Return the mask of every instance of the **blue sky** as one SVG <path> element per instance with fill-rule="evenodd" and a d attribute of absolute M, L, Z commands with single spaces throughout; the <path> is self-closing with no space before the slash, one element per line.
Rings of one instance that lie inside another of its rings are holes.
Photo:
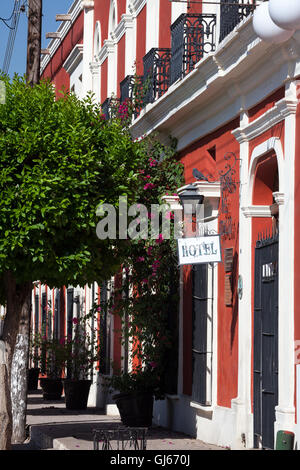
<path fill-rule="evenodd" d="M 15 73 L 22 75 L 26 72 L 27 41 L 27 18 L 26 13 L 21 12 L 11 60 L 8 72 L 11 76 Z M 45 35 L 48 32 L 56 31 L 60 23 L 55 21 L 55 15 L 59 13 L 67 13 L 74 0 L 43 0 L 43 11 L 42 34 L 42 48 L 46 47 L 50 40 L 46 40 Z M 9 33 L 9 28 L 0 20 L 0 69 L 3 69 L 3 63 L 8 41 Z M 11 14 L 15 0 L 0 0 L 0 17 L 4 18 L 8 18 Z"/>

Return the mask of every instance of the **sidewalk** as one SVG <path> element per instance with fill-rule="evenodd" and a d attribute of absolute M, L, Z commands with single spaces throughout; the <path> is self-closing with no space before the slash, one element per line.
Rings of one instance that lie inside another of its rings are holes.
<path fill-rule="evenodd" d="M 117 428 L 121 423 L 120 419 L 115 416 L 106 415 L 103 410 L 92 407 L 88 407 L 86 410 L 80 411 L 67 410 L 65 407 L 64 398 L 56 401 L 47 401 L 43 400 L 41 391 L 39 390 L 28 394 L 27 417 L 27 424 L 29 428 L 29 437 L 25 443 L 21 445 L 13 445 L 11 450 L 80 450 L 82 451 L 93 450 L 93 429 L 110 429 Z M 171 452 L 175 450 L 182 450 L 186 451 L 197 450 L 225 450 L 224 448 L 203 443 L 184 434 L 175 432 L 156 426 L 152 426 L 147 433 L 147 450 L 166 450 Z"/>

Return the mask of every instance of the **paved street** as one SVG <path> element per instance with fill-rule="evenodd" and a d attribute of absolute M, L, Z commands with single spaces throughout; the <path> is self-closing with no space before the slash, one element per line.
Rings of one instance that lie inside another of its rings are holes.
<path fill-rule="evenodd" d="M 39 390 L 28 395 L 27 424 L 30 430 L 30 438 L 22 445 L 15 445 L 12 450 L 84 450 L 93 450 L 93 429 L 115 429 L 121 424 L 120 419 L 114 416 L 105 415 L 102 410 L 90 407 L 83 411 L 66 410 L 65 406 L 64 399 L 57 401 L 44 401 Z M 160 450 L 173 452 L 175 450 L 189 451 L 196 450 L 226 450 L 223 448 L 207 444 L 183 434 L 167 430 L 160 427 L 154 426 L 147 431 L 147 450 Z M 116 443 L 112 442 L 114 450 L 116 447 Z"/>

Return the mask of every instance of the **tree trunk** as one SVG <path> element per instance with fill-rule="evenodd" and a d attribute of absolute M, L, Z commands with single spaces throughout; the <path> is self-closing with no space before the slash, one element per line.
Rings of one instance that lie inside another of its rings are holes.
<path fill-rule="evenodd" d="M 16 444 L 25 442 L 26 436 L 26 422 L 27 400 L 27 375 L 29 352 L 29 337 L 30 319 L 31 291 L 29 294 L 23 305 L 19 330 L 13 356 L 11 372 L 11 392 L 12 414 L 12 443 Z"/>
<path fill-rule="evenodd" d="M 0 364 L 1 368 L 0 385 L 0 417 L 1 421 L 0 428 L 0 450 L 8 450 L 11 448 L 12 428 L 12 415 L 11 392 L 11 369 L 12 361 L 22 313 L 24 306 L 27 302 L 32 289 L 32 283 L 28 282 L 18 285 L 15 280 L 14 276 L 11 272 L 7 272 L 4 277 L 4 281 L 7 304 L 6 305 L 6 313 L 3 330 L 2 340 L 1 344 L 4 346 L 6 355 L 5 360 L 3 360 L 4 364 Z"/>
<path fill-rule="evenodd" d="M 8 378 L 7 368 L 5 364 L 0 364 L 0 419 L 0 450 L 9 450 L 11 446 L 12 423 L 10 394 Z"/>

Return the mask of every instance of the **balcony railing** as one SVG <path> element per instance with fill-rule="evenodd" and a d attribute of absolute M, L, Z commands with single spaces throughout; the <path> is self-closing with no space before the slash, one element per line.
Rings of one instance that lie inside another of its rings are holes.
<path fill-rule="evenodd" d="M 216 46 L 216 14 L 182 14 L 171 26 L 171 61 L 170 84 L 172 84 L 179 79 L 181 79 L 194 68 L 195 64 L 200 61 L 205 53 L 209 53 L 215 50 Z"/>
<path fill-rule="evenodd" d="M 221 0 L 221 7 L 220 30 L 220 34 L 219 41 L 221 42 L 239 23 L 253 11 L 256 5 L 256 0 Z"/>
<path fill-rule="evenodd" d="M 105 117 L 107 120 L 111 118 L 113 114 L 115 114 L 120 102 L 120 100 L 116 98 L 112 97 L 109 97 L 103 102 L 101 106 L 102 112 Z"/>
<path fill-rule="evenodd" d="M 215 51 L 217 42 L 216 33 L 216 23 L 217 19 L 215 14 L 188 14 L 181 14 L 171 26 L 171 48 L 153 48 L 143 57 L 143 76 L 135 77 L 131 75 L 126 76 L 120 84 L 120 99 L 112 98 L 107 98 L 102 105 L 102 111 L 108 120 L 120 104 L 129 99 L 132 103 L 134 118 L 138 116 L 145 105 L 153 102 L 164 94 L 172 84 L 181 79 L 194 69 L 195 65 L 207 54 Z M 234 28 L 256 8 L 256 0 L 221 0 L 220 34 L 219 41 L 223 40 Z"/>
<path fill-rule="evenodd" d="M 170 72 L 171 50 L 170 48 L 153 48 L 143 57 L 144 74 L 143 74 L 144 98 L 144 104 L 151 103 L 153 102 L 161 96 L 168 90 L 170 82 Z"/>
<path fill-rule="evenodd" d="M 120 102 L 122 103 L 127 100 L 131 100 L 133 97 L 134 80 L 134 76 L 132 75 L 127 75 L 122 81 L 120 84 Z"/>

